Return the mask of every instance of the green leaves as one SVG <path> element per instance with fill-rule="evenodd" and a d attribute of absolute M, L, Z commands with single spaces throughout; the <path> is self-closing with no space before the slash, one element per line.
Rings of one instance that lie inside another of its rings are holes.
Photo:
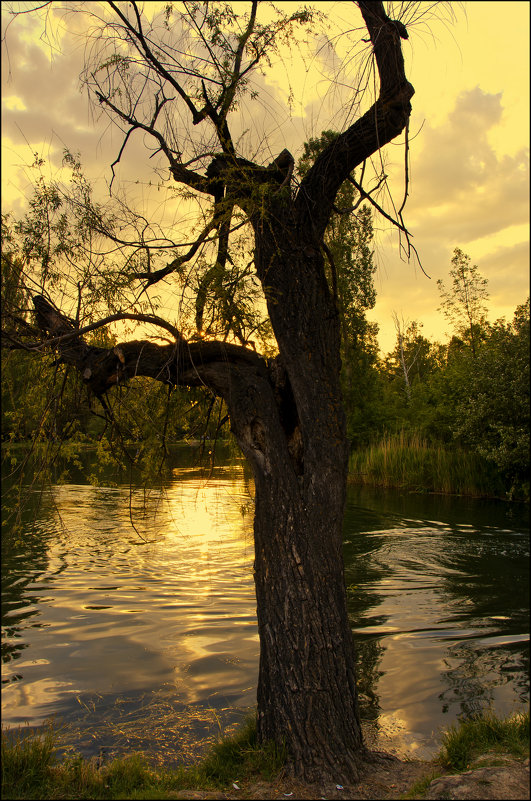
<path fill-rule="evenodd" d="M 489 336 L 482 345 L 476 357 L 466 360 L 466 375 L 456 410 L 456 436 L 465 444 L 496 464 L 511 486 L 524 485 L 529 479 L 529 346 L 529 305 L 518 307 L 512 325 L 499 320 L 492 326 Z"/>
<path fill-rule="evenodd" d="M 452 279 L 452 288 L 448 291 L 442 280 L 438 280 L 437 284 L 442 300 L 440 309 L 453 324 L 455 332 L 466 340 L 475 356 L 485 327 L 486 319 L 486 307 L 485 302 L 488 297 L 487 286 L 488 282 L 479 272 L 477 265 L 470 265 L 470 257 L 457 247 L 451 262 L 453 266 L 449 273 Z"/>
<path fill-rule="evenodd" d="M 111 56 L 94 69 L 94 75 L 103 70 L 107 70 L 117 68 L 122 71 L 125 71 L 129 69 L 131 65 L 131 59 L 118 53 L 113 53 Z"/>
<path fill-rule="evenodd" d="M 386 428 L 391 431 L 401 428 L 422 434 L 432 443 L 444 443 L 459 447 L 481 458 L 494 476 L 491 491 L 496 494 L 504 485 L 509 497 L 529 498 L 529 347 L 529 303 L 517 307 L 512 324 L 499 320 L 491 325 L 484 321 L 481 340 L 474 354 L 468 343 L 454 337 L 445 345 L 429 342 L 411 326 L 406 330 L 403 342 L 405 359 L 410 366 L 410 398 L 405 397 L 397 349 L 388 356 L 381 374 L 387 380 L 383 383 L 380 403 Z"/>

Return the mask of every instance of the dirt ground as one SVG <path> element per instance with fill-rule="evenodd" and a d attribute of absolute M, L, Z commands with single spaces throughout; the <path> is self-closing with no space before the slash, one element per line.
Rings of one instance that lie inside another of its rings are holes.
<path fill-rule="evenodd" d="M 418 781 L 441 771 L 434 762 L 401 760 L 395 757 L 390 757 L 369 765 L 363 770 L 359 783 L 353 786 L 319 785 L 304 785 L 288 779 L 280 779 L 271 783 L 262 782 L 247 784 L 235 782 L 238 786 L 227 793 L 208 791 L 185 791 L 175 794 L 175 798 L 198 799 L 271 799 L 296 801 L 308 799 L 400 799 Z M 530 800 L 529 779 L 529 760 L 518 760 L 507 757 L 502 760 L 503 764 L 492 767 L 482 766 L 481 758 L 473 764 L 474 769 L 461 774 L 436 778 L 424 793 L 408 796 L 413 799 L 499 799 L 505 801 L 526 801 Z"/>

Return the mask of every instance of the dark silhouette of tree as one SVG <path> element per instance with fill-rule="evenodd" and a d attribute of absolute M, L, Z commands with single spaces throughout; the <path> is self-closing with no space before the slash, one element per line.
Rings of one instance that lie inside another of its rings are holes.
<path fill-rule="evenodd" d="M 240 154 L 231 126 L 231 114 L 240 102 L 251 74 L 296 26 L 312 24 L 308 10 L 260 23 L 259 4 L 189 3 L 168 6 L 157 20 L 145 16 L 139 4 L 109 2 L 98 19 L 99 6 L 87 5 L 93 31 L 83 81 L 94 99 L 124 132 L 112 173 L 132 138 L 140 132 L 153 154 L 161 155 L 187 203 L 195 199 L 201 212 L 193 239 L 181 245 L 149 236 L 136 219 L 138 238 L 127 239 L 116 220 L 105 220 L 87 194 L 84 222 L 136 254 L 123 265 L 120 280 L 138 288 L 140 298 L 165 279 L 180 280 L 194 263 L 197 277 L 185 285 L 194 292 L 195 331 L 189 333 L 145 310 L 114 311 L 84 325 L 84 294 L 80 288 L 76 315 L 68 316 L 42 291 L 33 298 L 36 322 L 44 338 L 39 342 L 9 334 L 8 345 L 29 350 L 54 349 L 57 360 L 78 370 L 89 390 L 108 408 L 106 397 L 113 387 L 143 376 L 173 387 L 198 387 L 225 400 L 232 431 L 255 473 L 255 575 L 260 652 L 257 704 L 258 738 L 286 743 L 293 773 L 310 781 L 325 778 L 341 782 L 355 781 L 365 751 L 359 718 L 352 636 L 347 612 L 342 553 L 342 527 L 346 490 L 348 445 L 341 390 L 340 321 L 337 287 L 327 266 L 325 236 L 341 185 L 360 167 L 355 186 L 361 197 L 380 208 L 362 185 L 365 162 L 407 128 L 414 90 L 405 75 L 400 39 L 409 36 L 402 21 L 389 18 L 382 2 L 360 0 L 359 39 L 366 43 L 367 62 L 379 77 L 379 93 L 367 110 L 326 145 L 298 184 L 294 179 L 294 158 L 286 148 L 264 165 Z M 125 341 L 110 347 L 87 344 L 85 333 L 116 319 L 158 325 L 167 342 Z M 248 345 L 253 324 L 243 300 L 254 281 L 262 288 L 278 355 L 267 359 Z M 156 247 L 173 251 L 173 259 L 160 267 L 150 258 Z M 237 233 L 245 230 L 251 262 L 239 259 Z M 373 82 L 362 77 L 355 102 Z M 395 224 L 405 236 L 401 205 Z M 185 116 L 192 123 L 187 132 L 182 123 Z"/>
<path fill-rule="evenodd" d="M 373 231 L 371 207 L 354 186 L 355 178 L 350 175 L 339 190 L 324 238 L 325 267 L 329 284 L 335 293 L 341 328 L 342 393 L 347 417 L 347 435 L 351 448 L 368 439 L 376 421 L 378 343 L 377 339 L 378 325 L 367 320 L 366 311 L 374 307 L 376 300 L 374 281 L 376 266 L 373 260 Z M 320 153 L 339 135 L 335 132 L 324 130 L 320 137 L 305 142 L 303 154 L 297 165 L 298 174 L 304 177 Z M 381 184 L 377 181 L 374 190 Z"/>

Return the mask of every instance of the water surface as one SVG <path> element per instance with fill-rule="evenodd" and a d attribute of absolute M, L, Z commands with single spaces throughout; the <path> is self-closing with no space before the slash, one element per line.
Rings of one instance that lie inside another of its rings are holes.
<path fill-rule="evenodd" d="M 187 760 L 222 731 L 236 727 L 255 701 L 259 649 L 253 579 L 252 487 L 241 463 L 215 469 L 210 476 L 186 464 L 175 468 L 172 479 L 163 488 L 97 487 L 81 484 L 52 485 L 40 499 L 39 513 L 33 517 L 30 502 L 19 538 L 4 537 L 2 567 L 2 712 L 4 724 L 39 726 L 52 717 L 65 739 L 86 754 L 144 748 L 164 760 Z M 524 508 L 501 503 L 415 495 L 351 487 L 345 521 L 345 557 L 350 617 L 355 635 L 362 714 L 370 736 L 379 736 L 379 745 L 413 755 L 428 756 L 437 745 L 440 727 L 488 707 L 505 716 L 528 702 L 529 583 L 528 578 L 529 532 Z"/>
<path fill-rule="evenodd" d="M 358 645 L 359 680 L 365 719 L 376 720 L 379 732 L 390 744 L 424 755 L 437 746 L 441 727 L 489 708 L 504 716 L 528 705 L 529 689 L 529 532 L 526 508 L 490 501 L 350 488 L 345 527 L 345 562 L 352 625 Z"/>

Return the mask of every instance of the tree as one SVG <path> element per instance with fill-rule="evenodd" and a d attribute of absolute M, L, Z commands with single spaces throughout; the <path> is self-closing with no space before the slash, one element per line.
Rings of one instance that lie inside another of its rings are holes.
<path fill-rule="evenodd" d="M 374 425 L 377 412 L 377 379 L 376 368 L 378 349 L 377 337 L 378 325 L 367 320 L 365 311 L 374 308 L 376 300 L 374 281 L 375 266 L 371 247 L 373 236 L 372 213 L 368 203 L 362 205 L 363 197 L 358 190 L 354 176 L 350 176 L 339 189 L 331 216 L 324 237 L 325 266 L 328 282 L 335 290 L 341 327 L 341 336 L 342 390 L 347 420 L 347 436 L 351 447 L 367 440 Z M 304 178 L 320 153 L 337 138 L 338 134 L 332 131 L 324 131 L 319 138 L 311 139 L 304 144 L 304 152 L 297 165 L 298 174 Z"/>
<path fill-rule="evenodd" d="M 433 371 L 435 364 L 435 358 L 433 352 L 433 347 L 429 340 L 424 337 L 421 332 L 422 325 L 415 320 L 410 323 L 399 318 L 397 313 L 393 312 L 392 316 L 394 321 L 397 338 L 396 348 L 386 357 L 387 372 L 394 377 L 403 379 L 405 395 L 408 402 L 411 402 L 412 390 L 415 382 L 424 380 Z"/>
<path fill-rule="evenodd" d="M 308 780 L 355 781 L 364 750 L 357 700 L 352 634 L 347 613 L 342 554 L 342 525 L 345 500 L 348 448 L 340 378 L 340 329 L 337 286 L 327 280 L 324 240 L 339 190 L 354 170 L 404 130 L 410 114 L 413 89 L 405 75 L 400 38 L 408 38 L 404 24 L 387 16 L 382 2 L 357 2 L 371 44 L 370 54 L 379 74 L 379 94 L 369 108 L 323 149 L 298 186 L 293 179 L 294 158 L 286 148 L 265 166 L 239 154 L 230 121 L 252 73 L 294 26 L 311 22 L 308 10 L 260 23 L 257 1 L 242 13 L 223 3 L 168 5 L 158 19 L 148 19 L 137 4 L 108 2 L 109 17 L 95 19 L 95 7 L 88 6 L 99 35 L 93 40 L 96 61 L 86 67 L 85 84 L 101 106 L 122 128 L 124 137 L 115 165 L 137 130 L 150 140 L 190 202 L 195 198 L 204 220 L 191 244 L 163 243 L 175 253 L 171 261 L 156 269 L 149 256 L 161 244 L 142 235 L 125 243 L 135 254 L 123 267 L 119 278 L 147 293 L 163 279 L 186 280 L 186 292 L 195 289 L 195 331 L 186 332 L 153 314 L 134 311 L 117 312 L 83 326 L 82 313 L 70 317 L 41 292 L 33 298 L 36 322 L 61 362 L 78 370 L 87 388 L 107 406 L 105 395 L 114 387 L 139 376 L 174 386 L 202 388 L 226 401 L 232 431 L 255 473 L 255 576 L 260 652 L 257 704 L 257 737 L 286 744 L 294 773 Z M 170 341 L 126 341 L 111 347 L 89 345 L 83 337 L 87 332 L 116 319 L 156 324 Z M 278 354 L 267 360 L 247 344 L 252 326 L 243 301 L 253 280 L 262 288 Z M 252 270 L 235 255 L 236 233 L 244 230 L 253 256 Z M 88 197 L 85 208 L 94 231 L 103 231 L 105 222 Z M 195 285 L 186 279 L 186 268 L 194 259 L 198 270 Z M 123 244 L 124 234 L 109 222 L 105 233 Z M 179 127 L 185 113 L 193 124 L 186 134 Z M 83 295 L 71 299 L 83 313 Z M 43 348 L 24 341 L 26 350 Z"/>
<path fill-rule="evenodd" d="M 406 325 L 403 319 L 399 321 L 398 314 L 394 311 L 392 315 L 397 337 L 397 345 L 395 351 L 394 359 L 400 366 L 404 379 L 404 384 L 406 396 L 408 401 L 411 399 L 411 390 L 409 373 L 417 358 L 417 353 L 415 353 L 410 361 L 406 360 L 405 347 L 405 338 L 409 332 L 409 328 L 406 332 Z"/>
<path fill-rule="evenodd" d="M 512 324 L 499 320 L 493 324 L 486 340 L 475 359 L 468 359 L 466 373 L 456 400 L 454 437 L 495 465 L 503 477 L 510 497 L 516 494 L 529 500 L 529 405 L 530 401 L 529 378 L 529 350 L 530 344 L 529 301 L 517 307 Z"/>
<path fill-rule="evenodd" d="M 470 257 L 457 247 L 451 262 L 453 266 L 449 273 L 452 279 L 452 289 L 446 289 L 442 280 L 438 280 L 437 284 L 442 300 L 441 308 L 446 317 L 453 323 L 457 334 L 463 337 L 471 349 L 473 357 L 475 357 L 485 328 L 486 318 L 486 308 L 484 301 L 488 298 L 487 281 L 479 272 L 477 265 L 470 265 Z"/>

